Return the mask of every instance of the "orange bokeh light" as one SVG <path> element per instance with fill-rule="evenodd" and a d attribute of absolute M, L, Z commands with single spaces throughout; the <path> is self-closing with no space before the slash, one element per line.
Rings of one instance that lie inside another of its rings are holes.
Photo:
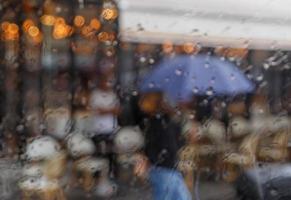
<path fill-rule="evenodd" d="M 1 28 L 2 28 L 4 33 L 3 35 L 3 39 L 8 41 L 12 41 L 20 39 L 19 38 L 19 29 L 18 25 L 14 23 L 4 22 L 1 24 Z"/>
<path fill-rule="evenodd" d="M 32 41 L 37 44 L 41 43 L 43 39 L 43 35 L 40 31 L 39 33 L 36 37 L 32 37 Z"/>
<path fill-rule="evenodd" d="M 163 46 L 162 44 L 163 52 L 167 54 L 173 52 L 174 48 L 173 43 L 171 41 L 168 41 L 164 42 Z"/>
<path fill-rule="evenodd" d="M 22 28 L 24 32 L 28 32 L 29 28 L 32 26 L 34 26 L 34 24 L 33 20 L 29 19 L 26 19 L 23 23 Z"/>
<path fill-rule="evenodd" d="M 40 20 L 42 21 L 40 22 L 44 25 L 49 26 L 53 26 L 56 20 L 54 16 L 52 15 L 43 15 Z"/>
<path fill-rule="evenodd" d="M 110 41 L 114 41 L 115 39 L 115 33 L 110 33 L 108 34 L 108 38 Z"/>
<path fill-rule="evenodd" d="M 77 15 L 76 17 L 75 15 L 74 21 L 74 25 L 77 27 L 82 27 L 85 23 L 85 18 L 83 16 L 79 15 Z"/>
<path fill-rule="evenodd" d="M 91 34 L 92 36 L 93 31 L 93 30 L 94 29 L 89 26 L 84 26 L 81 31 L 81 34 L 86 37 L 90 36 Z"/>
<path fill-rule="evenodd" d="M 118 14 L 117 10 L 113 8 L 105 8 L 104 10 L 103 8 L 102 14 L 101 14 L 104 19 L 107 20 L 112 20 L 117 18 Z"/>
<path fill-rule="evenodd" d="M 5 21 L 1 23 L 1 29 L 4 31 L 6 31 L 9 25 L 9 22 Z"/>
<path fill-rule="evenodd" d="M 109 34 L 106 32 L 100 32 L 98 35 L 98 40 L 103 42 L 108 40 L 109 38 Z"/>
<path fill-rule="evenodd" d="M 28 34 L 32 37 L 37 37 L 40 33 L 39 28 L 35 26 L 31 26 L 28 30 Z"/>
<path fill-rule="evenodd" d="M 93 28 L 93 29 L 98 31 L 101 27 L 101 24 L 99 20 L 95 18 L 94 18 L 92 19 L 91 19 L 90 23 L 90 27 Z"/>
<path fill-rule="evenodd" d="M 55 24 L 53 31 L 53 37 L 56 39 L 61 39 L 65 38 L 68 34 L 68 32 L 67 28 L 65 24 Z"/>
<path fill-rule="evenodd" d="M 193 52 L 198 52 L 199 50 L 195 44 L 190 42 L 186 43 L 183 45 L 183 51 L 188 54 L 195 53 Z"/>
<path fill-rule="evenodd" d="M 66 23 L 64 18 L 62 17 L 57 17 L 55 21 L 55 24 L 65 24 Z"/>
<path fill-rule="evenodd" d="M 19 30 L 19 29 L 18 25 L 14 23 L 10 23 L 7 28 L 7 32 L 9 32 L 11 34 L 18 34 Z"/>

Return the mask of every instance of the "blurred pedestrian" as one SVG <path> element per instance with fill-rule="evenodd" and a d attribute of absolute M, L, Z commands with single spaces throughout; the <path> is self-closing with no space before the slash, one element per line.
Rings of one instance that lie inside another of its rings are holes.
<path fill-rule="evenodd" d="M 136 155 L 135 161 L 136 163 L 134 171 L 137 176 L 149 180 L 151 185 L 153 189 L 153 196 L 154 200 L 192 200 L 191 196 L 185 184 L 182 176 L 177 170 L 164 167 L 157 167 L 151 164 L 147 157 L 142 154 L 138 154 L 140 155 Z"/>
<path fill-rule="evenodd" d="M 117 117 L 120 111 L 119 100 L 112 87 L 108 78 L 104 78 L 99 81 L 98 86 L 94 89 L 92 91 L 89 98 L 88 108 L 91 112 L 91 117 L 88 129 L 90 135 L 97 146 L 97 151 L 101 155 L 109 157 L 110 163 L 110 167 L 111 175 L 113 175 L 114 156 L 112 146 L 113 148 L 113 139 L 118 126 Z"/>
<path fill-rule="evenodd" d="M 191 196 L 181 174 L 176 168 L 177 167 L 178 151 L 181 146 L 180 139 L 181 131 L 181 125 L 171 119 L 170 113 L 164 110 L 162 94 L 158 93 L 151 93 L 143 96 L 140 101 L 140 108 L 147 116 L 145 128 L 145 155 L 140 155 L 137 163 L 135 167 L 135 173 L 141 177 L 148 178 L 153 188 L 154 196 L 154 200 L 190 200 Z"/>

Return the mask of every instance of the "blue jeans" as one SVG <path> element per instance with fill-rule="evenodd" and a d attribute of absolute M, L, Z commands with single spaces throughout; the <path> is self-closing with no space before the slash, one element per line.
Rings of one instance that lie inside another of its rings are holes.
<path fill-rule="evenodd" d="M 149 171 L 149 180 L 151 184 L 154 194 L 154 200 L 191 200 L 192 198 L 190 193 L 184 182 L 184 180 L 181 174 L 177 171 L 173 169 L 169 169 L 160 167 L 152 167 Z"/>

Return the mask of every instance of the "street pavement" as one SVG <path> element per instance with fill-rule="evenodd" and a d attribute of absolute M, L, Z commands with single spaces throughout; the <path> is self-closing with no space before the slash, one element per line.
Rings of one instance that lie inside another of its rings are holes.
<path fill-rule="evenodd" d="M 14 164 L 6 160 L 0 160 L 0 200 L 20 200 L 20 192 L 17 186 L 17 183 L 21 174 L 21 167 L 18 163 Z M 198 182 L 199 193 L 199 200 L 237 200 L 234 187 L 230 184 L 220 181 L 211 181 L 206 178 L 201 178 L 201 181 Z M 116 195 L 108 200 L 152 200 L 152 194 L 151 189 L 149 185 L 144 183 L 143 184 L 137 181 L 126 181 L 131 184 L 126 184 L 126 182 L 118 183 L 118 191 Z M 81 189 L 71 188 L 66 189 L 67 200 L 102 200 L 104 199 L 94 196 L 88 197 Z"/>
<path fill-rule="evenodd" d="M 84 193 L 81 189 L 68 190 L 66 193 L 67 197 L 67 200 L 124 200 L 152 200 L 151 189 L 147 184 L 146 186 L 119 186 L 119 191 L 114 197 L 110 198 L 102 198 L 94 196 L 89 196 Z M 199 189 L 200 200 L 239 200 L 235 195 L 235 191 L 233 187 L 229 184 L 222 182 L 204 182 L 200 182 Z M 18 192 L 6 200 L 20 200 L 20 193 Z"/>

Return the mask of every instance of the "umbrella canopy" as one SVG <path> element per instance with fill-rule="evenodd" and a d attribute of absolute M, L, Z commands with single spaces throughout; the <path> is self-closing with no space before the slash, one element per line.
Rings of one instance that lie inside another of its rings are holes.
<path fill-rule="evenodd" d="M 145 77 L 141 83 L 139 88 L 142 93 L 155 92 L 164 92 L 167 97 L 176 102 L 179 101 L 187 101 L 191 100 L 193 96 L 203 95 L 212 96 L 217 96 L 224 95 L 233 96 L 239 94 L 248 93 L 253 91 L 255 87 L 236 66 L 232 63 L 217 57 L 205 55 L 188 56 L 179 56 L 164 59 L 152 72 Z"/>

